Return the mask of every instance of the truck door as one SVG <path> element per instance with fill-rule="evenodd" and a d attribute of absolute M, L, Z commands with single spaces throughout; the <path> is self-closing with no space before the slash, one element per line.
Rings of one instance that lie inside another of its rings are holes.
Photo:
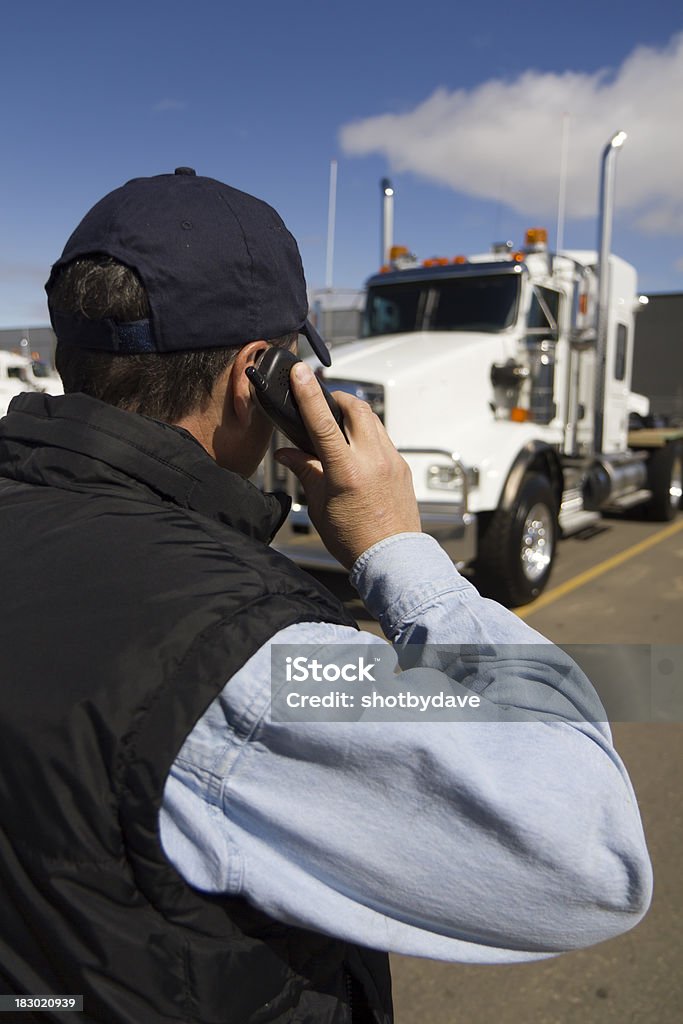
<path fill-rule="evenodd" d="M 604 426 L 603 431 L 603 451 L 606 453 L 622 451 L 627 447 L 628 423 L 628 400 L 630 393 L 630 377 L 632 354 L 632 342 L 633 322 L 627 323 L 620 319 L 616 319 L 609 322 L 606 357 Z"/>
<path fill-rule="evenodd" d="M 558 353 L 558 342 L 560 338 L 560 325 L 564 315 L 563 296 L 559 290 L 533 284 L 532 296 L 527 321 L 526 342 L 531 378 L 530 408 L 534 422 L 548 424 L 563 412 L 557 407 L 564 397 L 560 389 L 556 389 L 556 364 L 558 356 L 562 357 L 563 353 Z"/>

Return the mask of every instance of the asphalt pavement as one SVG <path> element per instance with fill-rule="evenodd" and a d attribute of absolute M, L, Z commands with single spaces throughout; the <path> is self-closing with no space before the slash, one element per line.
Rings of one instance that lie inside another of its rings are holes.
<path fill-rule="evenodd" d="M 680 863 L 683 846 L 683 722 L 612 723 L 615 746 L 627 766 L 637 794 L 655 874 L 655 895 L 649 914 L 633 931 L 594 947 L 538 963 L 497 967 L 474 967 L 392 956 L 397 1024 L 652 1024 L 679 1024 L 683 1019 L 683 870 Z M 683 651 L 683 513 L 670 525 L 639 521 L 605 520 L 598 532 L 562 541 L 550 585 L 536 604 L 517 611 L 529 624 L 559 644 L 670 644 L 672 650 Z M 380 633 L 342 576 L 319 574 L 336 591 L 365 628 Z M 677 660 L 675 682 L 683 684 Z"/>

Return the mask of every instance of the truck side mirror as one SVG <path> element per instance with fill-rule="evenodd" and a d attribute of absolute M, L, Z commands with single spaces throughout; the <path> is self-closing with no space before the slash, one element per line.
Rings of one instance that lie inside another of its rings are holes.
<path fill-rule="evenodd" d="M 491 382 L 494 387 L 501 387 L 506 389 L 519 387 L 528 376 L 530 372 L 528 368 L 517 363 L 513 360 L 508 360 L 507 364 L 493 364 L 491 368 L 490 375 Z"/>

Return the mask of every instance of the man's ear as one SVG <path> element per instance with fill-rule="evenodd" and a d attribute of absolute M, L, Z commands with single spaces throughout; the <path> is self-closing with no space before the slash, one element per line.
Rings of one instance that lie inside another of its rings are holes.
<path fill-rule="evenodd" d="M 234 413 L 240 425 L 249 427 L 255 406 L 253 397 L 252 388 L 245 372 L 248 367 L 255 365 L 265 350 L 271 346 L 264 340 L 258 340 L 248 343 L 239 349 L 232 365 L 228 395 L 232 402 Z"/>

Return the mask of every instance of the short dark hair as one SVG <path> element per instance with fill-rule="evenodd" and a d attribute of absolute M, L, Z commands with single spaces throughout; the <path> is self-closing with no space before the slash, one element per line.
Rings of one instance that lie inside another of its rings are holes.
<path fill-rule="evenodd" d="M 54 362 L 63 382 L 65 393 L 81 392 L 120 408 L 172 423 L 201 408 L 208 400 L 218 379 L 235 358 L 238 347 L 209 348 L 184 352 L 126 354 L 89 350 L 58 340 Z M 77 259 L 58 269 L 50 283 L 48 297 L 52 308 L 65 313 L 78 313 L 91 320 L 111 319 L 119 323 L 130 323 L 149 317 L 149 305 L 144 287 L 135 271 L 110 257 L 95 254 Z M 289 345 L 296 339 L 296 333 L 277 339 L 269 339 L 271 344 Z"/>

